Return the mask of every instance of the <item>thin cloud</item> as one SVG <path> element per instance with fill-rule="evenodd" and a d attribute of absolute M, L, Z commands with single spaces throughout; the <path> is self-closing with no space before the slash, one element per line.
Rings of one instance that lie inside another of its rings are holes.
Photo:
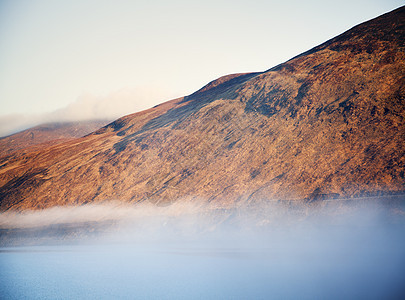
<path fill-rule="evenodd" d="M 122 116 L 146 109 L 175 97 L 166 91 L 152 87 L 145 86 L 136 88 L 124 88 L 103 96 L 95 95 L 88 92 L 82 94 L 73 102 L 67 106 L 52 112 L 41 114 L 17 114 L 0 116 L 0 136 L 4 136 L 12 134 L 43 123 L 56 122 L 64 122 L 94 120 L 113 120 Z"/>

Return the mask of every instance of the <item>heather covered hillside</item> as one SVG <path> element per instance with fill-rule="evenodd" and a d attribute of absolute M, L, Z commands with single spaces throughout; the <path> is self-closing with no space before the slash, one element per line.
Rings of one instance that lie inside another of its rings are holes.
<path fill-rule="evenodd" d="M 145 111 L 123 117 L 87 136 L 54 145 L 45 146 L 32 153 L 17 153 L 0 159 L 0 206 L 2 210 L 39 209 L 60 205 L 77 204 L 115 200 L 135 203 L 146 201 L 162 205 L 178 201 L 195 200 L 207 202 L 214 207 L 227 207 L 256 201 L 300 199 L 304 201 L 383 195 L 402 194 L 405 190 L 405 47 L 405 6 L 358 26 L 300 55 L 265 72 L 238 74 L 221 77 L 191 95 L 170 101 Z"/>
<path fill-rule="evenodd" d="M 110 122 L 103 120 L 96 120 L 94 121 L 62 122 L 63 123 L 48 123 L 36 126 L 8 136 L 0 138 L 0 157 L 2 156 L 9 155 L 19 150 L 24 149 L 27 151 L 31 151 L 36 149 L 39 147 L 45 147 L 41 144 L 47 143 L 48 146 L 62 142 L 68 139 L 78 138 L 88 134 L 96 130 Z M 25 148 L 30 148 L 29 150 Z"/>

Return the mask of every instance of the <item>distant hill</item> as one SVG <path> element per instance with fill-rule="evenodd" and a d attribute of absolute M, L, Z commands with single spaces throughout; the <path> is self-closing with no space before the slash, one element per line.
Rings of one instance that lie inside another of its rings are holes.
<path fill-rule="evenodd" d="M 216 80 L 191 95 L 170 101 L 148 110 L 121 118 L 88 136 L 53 145 L 28 154 L 16 153 L 0 160 L 0 209 L 39 209 L 60 205 L 72 205 L 109 200 L 132 202 L 150 201 L 159 205 L 166 205 L 175 201 L 197 200 L 208 202 L 215 207 L 228 207 L 260 201 L 294 199 L 305 201 L 404 193 L 405 188 L 405 6 L 360 25 L 296 57 L 265 72 L 229 75 Z"/>
<path fill-rule="evenodd" d="M 109 123 L 109 121 L 103 120 L 96 120 L 92 121 L 84 121 L 72 122 L 52 123 L 42 124 L 22 131 L 2 138 L 0 138 L 0 157 L 11 154 L 18 150 L 23 149 L 29 150 L 40 149 L 37 147 L 33 147 L 31 146 L 42 144 L 50 145 L 63 142 L 69 139 L 81 137 L 94 131 Z M 45 145 L 41 145 L 38 147 L 44 147 Z"/>

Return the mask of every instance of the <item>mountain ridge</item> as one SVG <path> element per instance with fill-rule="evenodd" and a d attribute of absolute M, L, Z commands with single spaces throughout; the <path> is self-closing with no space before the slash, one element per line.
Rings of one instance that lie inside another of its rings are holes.
<path fill-rule="evenodd" d="M 216 79 L 191 95 L 169 101 L 148 110 L 123 117 L 82 138 L 46 148 L 29 155 L 16 155 L 0 160 L 0 210 L 39 209 L 60 205 L 78 205 L 86 203 L 118 200 L 134 203 L 148 201 L 160 205 L 166 205 L 176 201 L 203 200 L 217 207 L 228 207 L 258 201 L 297 199 L 304 201 L 357 197 L 368 195 L 404 193 L 405 139 L 405 67 L 404 34 L 405 6 L 359 25 L 330 40 L 264 72 L 233 74 Z"/>

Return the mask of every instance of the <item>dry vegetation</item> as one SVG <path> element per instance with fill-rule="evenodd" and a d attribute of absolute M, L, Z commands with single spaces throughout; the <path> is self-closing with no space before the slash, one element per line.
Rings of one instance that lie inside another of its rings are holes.
<path fill-rule="evenodd" d="M 37 126 L 6 137 L 0 138 L 0 157 L 13 154 L 15 152 L 21 150 L 26 153 L 49 146 L 53 145 L 72 139 L 84 136 L 92 132 L 109 123 L 108 121 L 100 120 L 93 121 L 68 122 L 60 123 L 50 123 Z"/>
<path fill-rule="evenodd" d="M 210 202 L 213 207 L 229 207 L 236 204 L 265 199 L 300 199 L 308 201 L 404 192 L 405 140 L 405 64 L 404 31 L 405 7 L 357 27 L 281 65 L 262 73 L 238 74 L 221 78 L 189 96 L 171 101 L 143 112 L 123 117 L 91 135 L 40 149 L 30 153 L 19 153 L 0 159 L 0 209 L 40 209 L 57 205 L 78 204 L 116 200 L 131 202 L 149 201 L 162 205 L 181 199 L 196 199 Z"/>

